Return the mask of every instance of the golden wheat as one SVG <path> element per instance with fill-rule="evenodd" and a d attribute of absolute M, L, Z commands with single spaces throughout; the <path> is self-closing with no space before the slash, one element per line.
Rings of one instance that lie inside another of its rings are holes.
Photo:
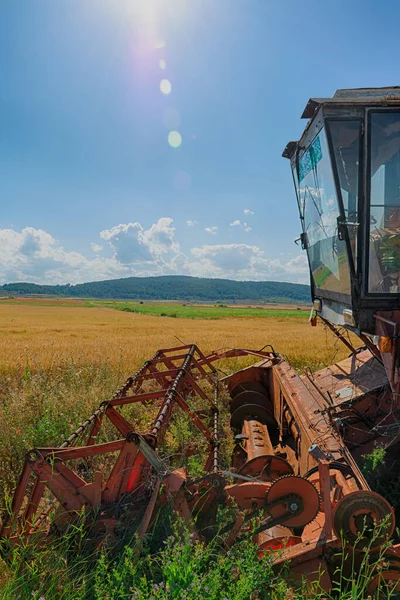
<path fill-rule="evenodd" d="M 321 326 L 313 329 L 305 319 L 249 318 L 226 318 L 218 320 L 177 319 L 120 312 L 111 309 L 56 306 L 34 306 L 28 303 L 16 305 L 0 305 L 0 368 L 3 372 L 28 363 L 33 370 L 35 366 L 48 367 L 56 366 L 67 356 L 81 363 L 94 364 L 108 362 L 113 365 L 118 364 L 130 372 L 159 348 L 171 347 L 185 343 L 195 343 L 205 352 L 224 347 L 241 347 L 259 349 L 268 343 L 297 364 L 328 364 L 334 360 L 346 356 L 347 349 L 336 344 L 332 335 Z"/>

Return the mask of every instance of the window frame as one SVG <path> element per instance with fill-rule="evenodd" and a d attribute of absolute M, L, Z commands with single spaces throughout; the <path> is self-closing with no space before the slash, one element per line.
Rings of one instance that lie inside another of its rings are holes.
<path fill-rule="evenodd" d="M 366 132 L 364 144 L 365 155 L 368 159 L 365 168 L 365 194 L 364 215 L 363 247 L 363 267 L 364 275 L 363 280 L 362 297 L 377 300 L 381 298 L 394 300 L 400 297 L 400 293 L 386 292 L 369 292 L 370 264 L 370 245 L 371 191 L 371 159 L 372 127 L 371 118 L 373 114 L 382 113 L 398 113 L 400 122 L 400 107 L 380 108 L 382 107 L 366 107 L 365 116 Z"/>
<path fill-rule="evenodd" d="M 327 121 L 330 117 L 326 117 L 321 107 L 302 140 L 302 145 L 297 147 L 294 159 L 294 169 L 292 169 L 292 173 L 300 218 L 303 233 L 305 233 L 304 222 L 304 217 L 301 212 L 298 190 L 298 185 L 299 161 L 319 134 L 324 129 L 328 148 L 329 162 L 332 171 L 333 181 L 339 212 L 338 221 L 345 222 L 345 216 L 341 192 L 338 188 L 338 174 L 336 168 L 336 162 L 332 153 L 331 135 Z M 351 248 L 348 233 L 346 228 L 344 239 L 346 247 L 347 260 L 349 269 L 350 289 L 349 294 L 322 289 L 317 287 L 313 276 L 309 257 L 308 250 L 306 247 L 310 278 L 312 297 L 325 298 L 332 301 L 341 303 L 351 307 L 352 305 L 352 300 L 354 273 L 354 267 Z M 345 120 L 342 118 L 338 117 L 333 120 Z M 361 176 L 359 172 L 359 190 Z M 362 139 L 360 139 L 360 148 L 362 145 Z M 297 182 L 295 177 L 296 172 Z"/>
<path fill-rule="evenodd" d="M 362 237 L 361 233 L 362 227 L 360 216 L 362 209 L 362 184 L 363 132 L 363 118 L 360 116 L 325 116 L 325 120 L 328 144 L 338 201 L 340 209 L 340 219 L 343 225 L 344 238 L 346 243 L 350 270 L 351 288 L 353 291 L 353 283 L 361 268 L 361 245 Z M 336 162 L 335 152 L 330 125 L 331 122 L 347 122 L 358 122 L 359 126 L 359 141 L 358 164 L 358 179 L 357 202 L 357 219 L 359 224 L 357 228 L 357 246 L 356 265 L 355 263 L 350 241 L 350 237 L 346 223 L 346 217 L 339 175 Z"/>

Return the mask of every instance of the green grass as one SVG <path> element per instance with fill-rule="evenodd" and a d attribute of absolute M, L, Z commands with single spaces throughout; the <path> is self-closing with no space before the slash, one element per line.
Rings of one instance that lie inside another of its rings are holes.
<path fill-rule="evenodd" d="M 47 544 L 40 551 L 31 542 L 7 550 L 8 561 L 0 565 L 0 572 L 4 578 L 0 586 L 0 600 L 197 600 L 203 598 L 215 600 L 365 600 L 373 597 L 368 594 L 368 587 L 372 577 L 385 568 L 384 552 L 390 544 L 373 555 L 368 544 L 361 558 L 345 548 L 337 551 L 335 575 L 331 592 L 323 591 L 318 581 L 308 587 L 304 581 L 295 580 L 291 575 L 289 566 L 284 564 L 279 568 L 273 568 L 273 555 L 266 553 L 260 556 L 250 533 L 228 547 L 225 534 L 219 534 L 207 544 L 196 540 L 181 520 L 175 518 L 167 505 L 161 520 L 142 543 L 134 535 L 125 539 L 125 545 L 94 548 L 85 544 L 86 535 L 83 518 L 65 537 L 49 539 Z M 384 590 L 379 585 L 377 598 L 396 600 L 396 590 Z M 220 532 L 228 514 L 226 509 L 220 515 Z M 354 562 L 362 562 L 356 569 Z"/>
<path fill-rule="evenodd" d="M 146 303 L 141 304 L 137 302 L 88 301 L 88 304 L 110 308 L 122 311 L 130 312 L 147 315 L 177 318 L 206 319 L 217 319 L 237 317 L 276 318 L 278 319 L 295 318 L 300 318 L 304 319 L 309 317 L 309 309 L 292 309 L 249 307 L 240 306 L 238 307 L 218 305 L 208 306 L 178 304 Z"/>

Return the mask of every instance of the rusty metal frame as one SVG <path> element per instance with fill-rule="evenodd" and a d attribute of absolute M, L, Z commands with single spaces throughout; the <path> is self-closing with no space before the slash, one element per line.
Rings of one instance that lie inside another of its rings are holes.
<path fill-rule="evenodd" d="M 101 403 L 98 409 L 83 423 L 57 448 L 38 448 L 28 452 L 20 479 L 17 485 L 9 514 L 3 520 L 0 537 L 8 537 L 12 534 L 15 523 L 20 534 L 29 535 L 34 529 L 34 517 L 41 504 L 45 491 L 48 490 L 59 505 L 58 512 L 63 511 L 65 520 L 74 519 L 79 512 L 113 504 L 124 494 L 133 493 L 143 482 L 152 467 L 131 438 L 135 427 L 117 409 L 138 402 L 148 406 L 156 402 L 160 403 L 158 413 L 148 434 L 144 436 L 150 447 L 155 448 L 162 438 L 174 407 L 178 406 L 186 413 L 193 424 L 203 435 L 209 446 L 209 458 L 207 462 L 212 470 L 218 470 L 218 392 L 219 384 L 216 370 L 196 345 L 186 345 L 157 351 L 153 358 L 146 362 L 137 373 L 128 378 L 121 388 L 107 401 Z M 100 474 L 95 474 L 93 482 L 87 483 L 66 461 L 86 460 L 101 455 L 108 455 L 119 452 L 107 481 L 102 482 Z M 210 429 L 191 408 L 185 398 L 190 394 L 198 394 L 206 404 L 212 424 Z M 95 443 L 105 423 L 104 418 L 112 423 L 122 438 L 111 442 Z M 88 429 L 87 445 L 71 446 L 81 439 Z M 159 387 L 160 389 L 148 392 L 142 388 L 145 382 Z M 214 390 L 211 396 L 200 385 L 202 379 Z M 35 479 L 27 503 L 25 501 L 32 475 Z"/>

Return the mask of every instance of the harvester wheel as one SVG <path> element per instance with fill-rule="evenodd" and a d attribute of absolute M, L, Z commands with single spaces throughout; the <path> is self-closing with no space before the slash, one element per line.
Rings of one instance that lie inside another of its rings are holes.
<path fill-rule="evenodd" d="M 380 571 L 371 580 L 368 586 L 367 591 L 368 594 L 374 595 L 374 598 L 391 598 L 394 600 L 399 597 L 400 589 L 400 574 L 397 569 L 389 567 L 389 569 Z"/>
<path fill-rule="evenodd" d="M 357 550 L 373 550 L 378 548 L 390 538 L 393 533 L 395 525 L 394 512 L 389 503 L 381 496 L 373 491 L 363 490 L 350 493 L 342 498 L 336 505 L 333 512 L 333 528 L 336 536 L 340 539 L 343 537 L 348 546 Z"/>

